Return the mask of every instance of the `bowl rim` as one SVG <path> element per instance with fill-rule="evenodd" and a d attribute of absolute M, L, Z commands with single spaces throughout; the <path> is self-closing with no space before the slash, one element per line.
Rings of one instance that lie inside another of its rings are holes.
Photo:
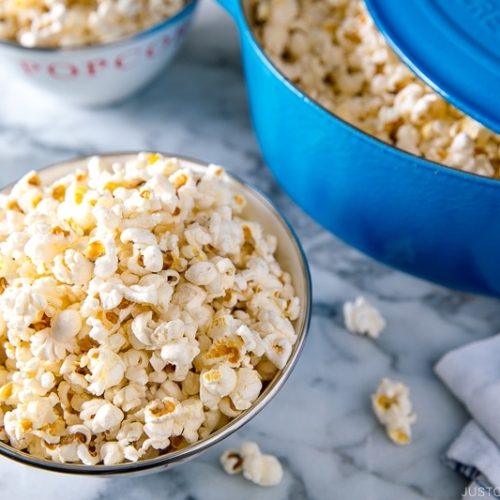
<path fill-rule="evenodd" d="M 175 22 L 189 14 L 195 7 L 199 0 L 188 0 L 186 4 L 177 12 L 172 16 L 165 19 L 149 27 L 130 34 L 118 39 L 104 43 L 99 43 L 79 45 L 66 47 L 54 46 L 56 47 L 48 47 L 40 46 L 30 47 L 24 46 L 14 41 L 0 38 L 0 46 L 4 46 L 29 52 L 54 53 L 62 53 L 67 54 L 97 49 L 102 48 L 106 48 L 137 41 L 153 33 L 160 31 L 169 24 Z"/>
<path fill-rule="evenodd" d="M 0 455 L 19 463 L 47 471 L 84 476 L 94 476 L 109 477 L 125 474 L 143 473 L 161 468 L 166 469 L 181 463 L 218 443 L 238 430 L 262 411 L 277 394 L 290 376 L 297 363 L 309 333 L 312 310 L 312 281 L 307 258 L 295 231 L 287 219 L 270 199 L 257 188 L 237 175 L 227 171 L 224 166 L 227 177 L 245 192 L 251 192 L 278 220 L 285 231 L 300 263 L 305 286 L 303 303 L 300 308 L 305 308 L 302 323 L 294 325 L 298 337 L 286 366 L 272 379 L 249 409 L 244 411 L 224 426 L 208 436 L 185 448 L 149 459 L 110 465 L 90 465 L 55 462 L 33 456 L 26 452 L 18 450 L 0 440 Z M 36 170 L 40 173 L 67 164 L 84 162 L 95 156 L 105 158 L 135 156 L 139 153 L 152 151 L 123 151 L 81 156 L 57 162 Z M 205 168 L 214 163 L 201 161 L 187 156 L 155 151 L 166 158 L 173 158 Z M 0 193 L 11 189 L 17 180 L 0 189 Z"/>
<path fill-rule="evenodd" d="M 469 172 L 454 167 L 448 166 L 401 149 L 391 144 L 387 143 L 355 126 L 326 108 L 321 104 L 311 97 L 298 86 L 282 73 L 267 54 L 257 39 L 252 26 L 252 22 L 248 13 L 251 9 L 251 0 L 232 0 L 237 3 L 240 11 L 246 33 L 250 38 L 260 59 L 267 65 L 272 73 L 303 100 L 319 113 L 325 113 L 336 120 L 342 125 L 358 135 L 360 139 L 367 140 L 374 143 L 379 147 L 393 154 L 395 153 L 405 161 L 421 167 L 444 170 L 443 172 L 462 179 L 473 180 L 481 184 L 486 184 L 491 186 L 500 184 L 499 178 L 482 176 L 474 172 Z M 238 22 L 240 30 L 242 26 Z M 248 4 L 248 9 L 244 6 Z M 466 116 L 466 114 L 459 110 Z"/>

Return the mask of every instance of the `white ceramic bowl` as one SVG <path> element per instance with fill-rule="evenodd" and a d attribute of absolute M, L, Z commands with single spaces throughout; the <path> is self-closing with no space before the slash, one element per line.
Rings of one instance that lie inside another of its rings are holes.
<path fill-rule="evenodd" d="M 72 48 L 29 48 L 4 40 L 0 41 L 0 63 L 2 67 L 2 74 L 16 76 L 68 102 L 80 105 L 100 106 L 119 101 L 132 94 L 151 81 L 170 61 L 184 41 L 197 4 L 197 0 L 191 0 L 180 12 L 159 24 L 118 41 L 105 44 L 84 46 Z"/>
<path fill-rule="evenodd" d="M 262 193 L 231 174 L 227 174 L 230 188 L 236 193 L 241 193 L 248 201 L 240 217 L 258 222 L 266 233 L 275 235 L 278 240 L 276 258 L 282 268 L 290 274 L 295 291 L 301 302 L 300 316 L 293 322 L 297 337 L 291 355 L 286 365 L 265 388 L 253 405 L 222 428 L 216 431 L 207 438 L 178 451 L 168 453 L 153 459 L 107 466 L 103 465 L 91 466 L 75 464 L 63 464 L 37 458 L 0 442 L 0 455 L 30 466 L 46 470 L 72 474 L 108 477 L 118 475 L 144 474 L 150 472 L 158 472 L 179 464 L 199 454 L 227 437 L 247 423 L 261 411 L 279 391 L 294 368 L 304 345 L 309 325 L 312 301 L 310 276 L 306 259 L 299 242 L 292 228 L 275 207 Z M 51 166 L 38 172 L 43 183 L 51 183 L 79 168 L 85 169 L 89 156 L 71 161 Z M 206 168 L 208 164 L 174 155 L 162 154 L 166 157 L 177 157 L 182 167 L 199 171 Z M 137 157 L 137 153 L 114 153 L 100 156 L 115 158 L 121 160 Z"/>

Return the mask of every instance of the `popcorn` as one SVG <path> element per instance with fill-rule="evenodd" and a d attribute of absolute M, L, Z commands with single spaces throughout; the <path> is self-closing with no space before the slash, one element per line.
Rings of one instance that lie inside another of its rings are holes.
<path fill-rule="evenodd" d="M 95 433 L 101 433 L 112 429 L 120 424 L 124 417 L 123 413 L 120 409 L 113 405 L 109 403 L 105 403 L 99 408 L 94 416 L 90 426 L 91 430 Z"/>
<path fill-rule="evenodd" d="M 87 246 L 87 255 L 90 261 L 94 261 L 94 266 L 93 275 L 99 278 L 105 279 L 111 277 L 117 269 L 118 261 L 115 242 L 113 234 L 102 235 L 99 239 L 90 242 Z"/>
<path fill-rule="evenodd" d="M 235 388 L 228 394 L 236 410 L 247 410 L 259 395 L 262 389 L 262 383 L 260 379 L 260 376 L 256 370 L 248 368 L 239 368 L 237 374 L 237 380 Z"/>
<path fill-rule="evenodd" d="M 238 377 L 235 371 L 226 364 L 222 363 L 215 366 L 209 370 L 203 372 L 200 378 L 201 386 L 212 395 L 219 396 L 220 398 L 229 394 L 236 388 Z"/>
<path fill-rule="evenodd" d="M 147 400 L 147 389 L 144 383 L 132 382 L 119 390 L 112 399 L 113 404 L 120 407 L 123 411 L 127 412 L 133 409 L 144 405 Z"/>
<path fill-rule="evenodd" d="M 366 10 L 363 0 L 333 1 L 319 4 L 311 0 L 253 0 L 254 30 L 256 37 L 271 60 L 288 79 L 299 87 L 311 98 L 339 117 L 370 135 L 410 153 L 448 166 L 488 177 L 498 177 L 500 165 L 500 136 L 482 126 L 456 109 L 415 76 L 389 47 Z M 454 142 L 462 134 L 467 135 L 467 142 L 463 136 Z"/>
<path fill-rule="evenodd" d="M 203 404 L 199 399 L 191 398 L 182 402 L 182 422 L 183 428 L 182 435 L 188 443 L 195 443 L 198 439 L 198 432 L 205 419 L 205 415 L 203 411 Z"/>
<path fill-rule="evenodd" d="M 54 411 L 54 407 L 58 401 L 58 397 L 54 393 L 50 393 L 49 397 L 40 397 L 32 396 L 20 403 L 14 410 L 5 412 L 4 419 L 4 428 L 12 446 L 18 449 L 24 449 L 33 437 L 33 431 L 37 431 L 45 428 L 57 420 L 57 416 Z M 47 435 L 43 437 L 50 439 Z"/>
<path fill-rule="evenodd" d="M 279 369 L 283 369 L 292 352 L 292 345 L 284 336 L 277 334 L 269 334 L 263 340 L 265 347 L 265 353 L 268 359 Z"/>
<path fill-rule="evenodd" d="M 125 422 L 121 427 L 116 437 L 118 439 L 119 443 L 123 445 L 132 443 L 137 441 L 141 438 L 143 431 L 143 425 L 139 422 Z"/>
<path fill-rule="evenodd" d="M 85 377 L 90 384 L 86 389 L 93 394 L 98 395 L 102 395 L 105 390 L 118 384 L 122 381 L 126 369 L 126 365 L 120 356 L 107 348 L 91 348 L 85 358 L 85 363 L 91 373 Z"/>
<path fill-rule="evenodd" d="M 253 455 L 244 459 L 243 466 L 243 474 L 245 478 L 261 486 L 274 486 L 280 483 L 282 478 L 283 473 L 281 465 L 277 458 L 271 455 L 264 454 L 262 455 Z"/>
<path fill-rule="evenodd" d="M 210 262 L 199 262 L 194 264 L 187 269 L 185 273 L 185 278 L 194 284 L 200 286 L 207 285 L 213 281 L 217 276 L 217 270 L 215 266 Z"/>
<path fill-rule="evenodd" d="M 148 404 L 145 408 L 144 416 L 146 424 L 151 423 L 162 423 L 176 418 L 182 415 L 182 407 L 179 401 L 174 398 L 168 397 L 161 399 L 157 399 Z"/>
<path fill-rule="evenodd" d="M 35 456 L 57 462 L 112 465 L 151 458 L 188 446 L 209 436 L 252 406 L 262 392 L 263 381 L 270 381 L 289 361 L 297 335 L 292 323 L 301 309 L 289 277 L 275 260 L 276 238 L 263 232 L 257 223 L 240 218 L 246 200 L 229 189 L 223 168 L 211 165 L 204 173 L 181 167 L 176 160 L 148 153 L 123 161 L 107 161 L 95 156 L 88 161 L 88 170 L 79 170 L 45 186 L 34 172 L 27 174 L 8 194 L 0 193 L 0 345 L 6 355 L 0 358 L 0 440 Z M 276 470 L 274 462 L 264 456 L 248 468 L 248 476 L 261 483 L 273 482 L 265 474 Z M 123 1 L 121 9 L 138 7 Z"/>
<path fill-rule="evenodd" d="M 75 425 L 68 428 L 68 434 L 62 437 L 58 443 L 52 444 L 45 442 L 42 445 L 46 454 L 51 457 L 54 461 L 62 463 L 80 462 L 79 451 L 80 448 L 85 448 L 85 445 L 89 443 L 91 439 L 91 432 L 85 425 Z"/>
<path fill-rule="evenodd" d="M 54 257 L 54 264 L 52 268 L 52 272 L 59 281 L 71 285 L 84 285 L 90 281 L 92 276 L 92 263 L 81 253 L 72 249 L 68 249 L 63 254 L 59 254 Z"/>
<path fill-rule="evenodd" d="M 365 334 L 373 338 L 378 338 L 381 332 L 386 327 L 386 322 L 377 309 L 369 302 L 361 296 L 358 296 L 354 302 L 345 302 L 343 307 L 344 319 L 346 328 L 351 332 L 361 334 Z"/>
<path fill-rule="evenodd" d="M 113 465 L 118 464 L 123 462 L 124 458 L 124 451 L 117 441 L 115 442 L 110 441 L 103 444 L 100 448 L 100 454 L 103 461 L 104 465 Z"/>
<path fill-rule="evenodd" d="M 52 361 L 56 361 L 65 357 L 66 352 L 71 353 L 75 351 L 77 346 L 75 337 L 80 330 L 82 325 L 82 321 L 78 311 L 68 309 L 58 313 L 52 318 L 47 318 L 46 327 L 31 336 L 31 350 L 34 355 L 41 359 Z"/>
<path fill-rule="evenodd" d="M 191 342 L 186 338 L 183 338 L 176 342 L 171 342 L 161 348 L 160 357 L 167 364 L 174 367 L 174 371 L 170 376 L 171 379 L 177 381 L 182 381 L 186 378 L 187 374 L 191 368 L 193 360 L 200 352 L 197 343 Z"/>
<path fill-rule="evenodd" d="M 409 396 L 409 389 L 403 384 L 399 382 L 394 382 L 388 379 L 383 378 L 380 383 L 375 394 L 372 395 L 372 406 L 379 422 L 385 425 L 387 433 L 391 440 L 397 444 L 403 445 L 408 444 L 411 440 L 411 426 L 416 420 L 416 415 L 412 411 L 412 405 Z"/>
<path fill-rule="evenodd" d="M 225 471 L 229 474 L 236 474 L 242 472 L 245 478 L 261 486 L 275 486 L 281 482 L 283 475 L 282 467 L 279 461 L 275 456 L 261 453 L 257 444 L 253 442 L 243 442 L 239 451 L 235 450 L 228 450 L 221 456 L 220 461 Z"/>
<path fill-rule="evenodd" d="M 178 436 L 182 431 L 182 425 L 175 421 L 183 415 L 183 408 L 180 402 L 174 398 L 170 397 L 154 400 L 145 407 L 144 417 L 145 419 L 144 432 L 150 437 L 144 443 L 143 447 L 146 451 L 150 446 L 156 449 L 163 449 L 169 446 L 172 435 Z"/>
<path fill-rule="evenodd" d="M 8 40 L 15 41 L 26 47 L 71 47 L 116 41 L 136 32 L 149 28 L 174 15 L 186 4 L 183 0 L 174 0 L 162 1 L 160 6 L 157 0 L 99 0 L 92 2 L 77 0 L 72 2 L 47 0 L 33 0 L 28 3 L 15 0 L 6 0 L 0 11 L 0 37 Z"/>
<path fill-rule="evenodd" d="M 77 455 L 80 461 L 85 465 L 97 465 L 100 461 L 100 455 L 99 450 L 92 450 L 88 447 L 83 445 L 79 445 L 77 449 Z"/>
<path fill-rule="evenodd" d="M 226 473 L 231 475 L 242 472 L 243 468 L 243 460 L 239 453 L 235 450 L 229 449 L 224 452 L 220 458 L 221 465 L 222 465 Z"/>

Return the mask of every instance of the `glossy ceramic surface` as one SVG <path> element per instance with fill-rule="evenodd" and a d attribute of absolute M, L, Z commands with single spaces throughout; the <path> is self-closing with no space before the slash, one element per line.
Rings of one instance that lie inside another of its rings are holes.
<path fill-rule="evenodd" d="M 283 189 L 313 218 L 344 241 L 383 263 L 420 277 L 449 287 L 476 293 L 500 296 L 500 260 L 496 254 L 500 244 L 500 182 L 455 170 L 411 155 L 381 142 L 351 126 L 312 101 L 280 73 L 269 60 L 254 38 L 239 0 L 218 0 L 232 15 L 239 26 L 244 67 L 253 124 L 264 159 Z"/>

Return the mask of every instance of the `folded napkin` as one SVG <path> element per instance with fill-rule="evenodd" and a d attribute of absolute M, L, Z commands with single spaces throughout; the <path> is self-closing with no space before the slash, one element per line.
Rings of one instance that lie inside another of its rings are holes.
<path fill-rule="evenodd" d="M 468 423 L 446 452 L 445 462 L 472 481 L 463 498 L 486 497 L 500 497 L 500 334 L 495 336 L 470 344 L 447 353 L 437 364 L 435 368 L 436 373 L 454 394 L 466 406 L 473 419 Z"/>

